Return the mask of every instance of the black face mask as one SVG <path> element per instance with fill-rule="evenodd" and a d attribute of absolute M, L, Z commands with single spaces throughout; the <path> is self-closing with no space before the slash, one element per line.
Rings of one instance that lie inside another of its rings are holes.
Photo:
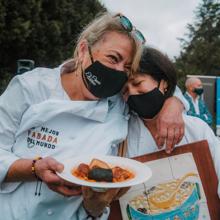
<path fill-rule="evenodd" d="M 131 110 L 135 111 L 140 117 L 147 119 L 151 119 L 158 114 L 164 104 L 165 98 L 163 94 L 158 88 L 156 88 L 151 91 L 144 94 L 134 95 L 129 96 L 128 100 L 127 102 Z"/>
<path fill-rule="evenodd" d="M 110 97 L 120 92 L 122 88 L 128 79 L 128 78 L 125 72 L 116 70 L 108 67 L 97 61 L 94 62 L 93 59 L 91 52 L 91 50 L 89 47 L 89 52 L 92 64 L 88 67 L 85 70 L 83 79 L 86 86 L 91 93 L 95 96 L 99 98 L 105 98 Z"/>
<path fill-rule="evenodd" d="M 203 88 L 195 88 L 194 90 L 194 94 L 195 92 L 198 96 L 199 95 L 203 94 L 203 90 L 204 92 Z"/>

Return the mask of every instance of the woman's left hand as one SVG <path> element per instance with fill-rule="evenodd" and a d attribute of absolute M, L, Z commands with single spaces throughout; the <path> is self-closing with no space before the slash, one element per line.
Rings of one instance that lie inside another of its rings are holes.
<path fill-rule="evenodd" d="M 83 201 L 84 206 L 87 212 L 91 215 L 95 217 L 96 217 L 100 216 L 103 212 L 106 206 L 109 206 L 111 202 L 118 199 L 130 189 L 128 188 L 124 188 L 108 189 L 107 191 L 103 192 L 98 192 L 89 187 L 82 187 Z"/>
<path fill-rule="evenodd" d="M 157 133 L 156 137 L 156 141 L 158 146 L 158 148 L 162 148 L 165 142 L 166 146 L 166 151 L 167 153 L 171 153 L 175 145 L 179 143 L 181 141 L 184 134 L 184 122 L 182 116 L 183 109 L 183 105 L 180 100 L 175 97 L 169 97 L 165 102 L 156 120 L 156 124 L 158 133 Z"/>

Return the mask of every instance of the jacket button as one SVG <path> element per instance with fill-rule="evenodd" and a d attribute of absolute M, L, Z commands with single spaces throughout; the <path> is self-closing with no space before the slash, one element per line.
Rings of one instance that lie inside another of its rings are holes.
<path fill-rule="evenodd" d="M 128 116 L 124 116 L 125 120 L 129 120 L 130 116 L 131 115 L 126 115 Z"/>
<path fill-rule="evenodd" d="M 53 212 L 50 208 L 49 210 L 48 208 L 47 213 L 49 216 L 53 214 Z"/>
<path fill-rule="evenodd" d="M 118 146 L 116 144 L 112 144 L 113 149 L 114 148 Z"/>

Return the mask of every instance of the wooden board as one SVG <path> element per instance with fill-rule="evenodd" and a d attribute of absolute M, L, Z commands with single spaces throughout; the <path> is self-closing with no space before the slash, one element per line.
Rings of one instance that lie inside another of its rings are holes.
<path fill-rule="evenodd" d="M 157 152 L 137 157 L 133 159 L 143 162 L 145 162 L 168 157 L 170 156 L 177 155 L 185 153 L 190 152 L 192 153 L 202 182 L 206 197 L 210 214 L 212 220 L 220 220 L 220 200 L 217 194 L 218 179 L 217 178 L 214 166 L 207 141 L 203 139 L 203 141 L 196 142 L 178 147 L 171 153 L 173 154 L 168 154 L 164 151 Z M 122 217 L 119 203 L 120 202 L 116 201 L 111 204 L 111 212 L 109 218 L 111 220 L 122 220 Z"/>

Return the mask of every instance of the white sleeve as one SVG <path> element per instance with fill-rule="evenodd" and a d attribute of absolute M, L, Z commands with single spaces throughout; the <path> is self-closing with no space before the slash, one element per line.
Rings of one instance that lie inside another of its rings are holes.
<path fill-rule="evenodd" d="M 188 102 L 183 95 L 182 92 L 178 86 L 176 86 L 173 96 L 177 97 L 183 104 L 185 108 L 185 111 L 183 112 L 187 112 L 189 109 L 189 103 Z"/>
<path fill-rule="evenodd" d="M 204 129 L 204 133 L 205 139 L 207 139 L 209 146 L 210 151 L 212 156 L 215 169 L 218 180 L 218 195 L 220 199 L 220 140 L 215 135 L 211 128 L 207 125 L 206 124 L 206 129 Z"/>
<path fill-rule="evenodd" d="M 25 111 L 29 106 L 28 102 L 32 99 L 28 93 L 27 89 L 24 86 L 24 81 L 21 76 L 15 76 L 11 81 L 4 93 L 0 97 L 0 185 L 3 181 L 7 173 L 9 168 L 13 162 L 19 159 L 13 152 L 13 145 L 15 142 L 15 135 L 20 123 L 22 116 Z"/>

